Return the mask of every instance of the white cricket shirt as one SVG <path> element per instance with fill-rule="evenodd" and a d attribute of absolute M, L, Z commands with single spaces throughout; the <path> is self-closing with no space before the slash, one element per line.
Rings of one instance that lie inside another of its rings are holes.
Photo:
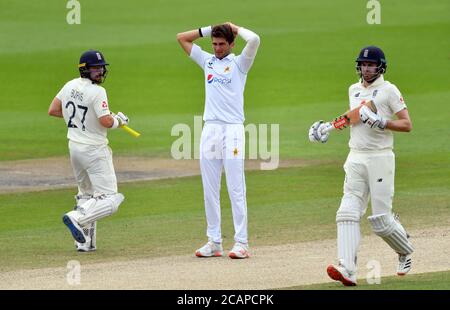
<path fill-rule="evenodd" d="M 205 105 L 203 121 L 221 121 L 226 123 L 243 124 L 244 120 L 244 100 L 243 95 L 248 71 L 253 63 L 254 58 L 245 57 L 244 55 L 235 56 L 234 54 L 230 54 L 222 59 L 219 59 L 212 54 L 205 52 L 197 45 L 193 43 L 190 56 L 204 71 L 205 87 Z"/>
<path fill-rule="evenodd" d="M 103 116 L 110 114 L 106 92 L 104 88 L 96 84 L 93 84 L 88 78 L 76 78 L 66 83 L 56 96 L 62 103 L 63 116 L 68 128 L 67 138 L 72 141 L 84 144 L 95 145 L 103 145 L 108 144 L 107 133 L 107 128 L 103 127 L 98 119 Z"/>
<path fill-rule="evenodd" d="M 356 108 L 364 100 L 373 100 L 377 109 L 377 114 L 381 116 L 387 120 L 391 120 L 395 118 L 395 114 L 407 107 L 400 92 L 394 84 L 384 80 L 384 76 L 380 76 L 377 80 L 367 87 L 364 87 L 361 81 L 350 86 L 349 91 L 349 95 L 350 109 Z M 360 123 L 351 126 L 350 131 L 350 136 L 349 147 L 352 149 L 366 151 L 376 150 L 393 149 L 393 135 L 392 131 L 387 129 L 383 130 L 378 128 L 374 129 L 368 127 L 360 122 Z"/>

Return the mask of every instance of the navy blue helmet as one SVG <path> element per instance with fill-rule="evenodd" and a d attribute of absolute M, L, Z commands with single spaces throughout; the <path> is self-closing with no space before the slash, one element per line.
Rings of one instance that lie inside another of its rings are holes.
<path fill-rule="evenodd" d="M 372 81 L 379 77 L 379 75 L 384 74 L 387 69 L 387 62 L 383 51 L 379 48 L 375 46 L 370 46 L 362 48 L 356 60 L 357 64 L 356 69 L 361 78 L 361 62 L 372 62 L 377 64 L 378 71 L 376 75 Z"/>
<path fill-rule="evenodd" d="M 89 78 L 94 83 L 99 83 L 103 82 L 106 77 L 107 73 L 106 65 L 110 65 L 106 61 L 103 55 L 100 51 L 92 50 L 88 50 L 81 55 L 78 67 L 80 72 L 80 76 L 84 78 Z M 93 80 L 91 77 L 90 68 L 96 66 L 102 66 L 104 70 L 101 80 Z"/>

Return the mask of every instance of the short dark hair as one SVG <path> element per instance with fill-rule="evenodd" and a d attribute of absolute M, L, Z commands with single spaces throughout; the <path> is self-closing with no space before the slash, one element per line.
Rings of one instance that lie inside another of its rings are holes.
<path fill-rule="evenodd" d="M 221 24 L 223 25 L 219 25 L 213 26 L 211 34 L 212 37 L 220 38 L 224 38 L 229 44 L 233 43 L 235 38 L 232 30 L 231 26 L 227 24 Z"/>

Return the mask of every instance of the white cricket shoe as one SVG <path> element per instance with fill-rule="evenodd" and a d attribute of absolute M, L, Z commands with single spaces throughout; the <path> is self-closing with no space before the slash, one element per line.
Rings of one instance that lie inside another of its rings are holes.
<path fill-rule="evenodd" d="M 212 241 L 208 241 L 204 246 L 197 250 L 196 249 L 195 255 L 198 257 L 222 257 L 223 255 L 223 248 L 221 243 L 216 243 Z"/>
<path fill-rule="evenodd" d="M 81 243 L 75 242 L 76 251 L 77 250 L 79 252 L 88 252 L 95 251 L 96 249 L 96 247 L 91 245 L 91 243 L 90 241 L 85 243 Z"/>
<path fill-rule="evenodd" d="M 92 247 L 86 244 L 84 244 L 78 243 L 76 246 L 76 250 L 79 252 L 87 252 L 96 251 L 96 247 Z"/>
<path fill-rule="evenodd" d="M 236 242 L 233 247 L 231 251 L 229 252 L 228 256 L 233 259 L 241 259 L 248 258 L 250 257 L 249 253 L 249 249 L 248 244 L 240 243 L 241 242 Z"/>
<path fill-rule="evenodd" d="M 410 254 L 399 254 L 399 262 L 397 271 L 397 275 L 402 276 L 406 275 L 411 269 L 412 267 L 412 255 Z"/>
<path fill-rule="evenodd" d="M 356 286 L 356 275 L 349 272 L 344 266 L 340 264 L 339 266 L 329 265 L 327 268 L 327 273 L 331 279 L 342 282 L 344 286 Z"/>
<path fill-rule="evenodd" d="M 90 237 L 84 233 L 83 229 L 81 227 L 78 223 L 76 219 L 76 217 L 77 211 L 70 211 L 64 215 L 62 219 L 64 224 L 67 226 L 76 242 L 85 243 L 89 242 L 90 244 Z"/>

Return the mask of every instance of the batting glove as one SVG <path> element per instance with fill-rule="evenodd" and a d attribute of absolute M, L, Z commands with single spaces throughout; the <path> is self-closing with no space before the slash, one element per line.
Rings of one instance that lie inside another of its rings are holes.
<path fill-rule="evenodd" d="M 386 128 L 387 122 L 384 118 L 377 114 L 371 111 L 367 106 L 363 105 L 359 110 L 361 122 L 370 128 L 378 128 L 383 130 Z"/>
<path fill-rule="evenodd" d="M 316 122 L 310 127 L 309 132 L 309 140 L 312 142 L 320 142 L 324 143 L 327 142 L 329 136 L 329 132 L 323 133 L 322 132 L 324 128 L 328 127 L 328 123 L 324 123 L 324 122 L 325 121 L 321 120 Z"/>
<path fill-rule="evenodd" d="M 118 112 L 114 117 L 118 120 L 119 124 L 119 126 L 128 125 L 129 121 L 129 119 L 124 113 L 120 112 Z"/>
<path fill-rule="evenodd" d="M 329 122 L 325 122 L 327 123 L 322 122 L 317 129 L 317 132 L 320 137 L 320 141 L 325 144 L 328 140 L 330 134 L 329 129 L 334 126 Z"/>

